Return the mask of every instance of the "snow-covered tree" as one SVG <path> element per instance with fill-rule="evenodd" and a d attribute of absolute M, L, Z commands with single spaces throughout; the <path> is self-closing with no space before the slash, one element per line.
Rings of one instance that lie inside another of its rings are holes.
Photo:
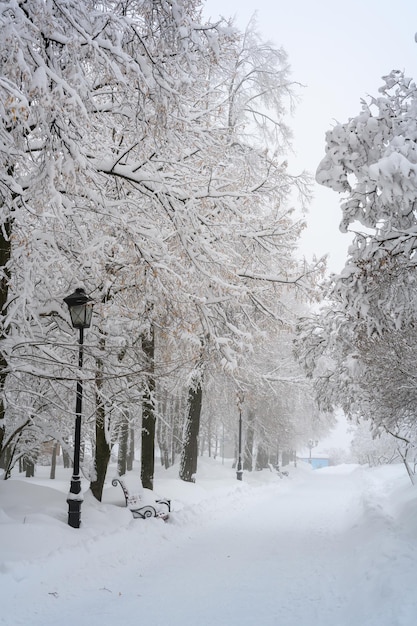
<path fill-rule="evenodd" d="M 285 203 L 294 187 L 306 194 L 306 180 L 288 173 L 284 158 L 288 135 L 283 117 L 285 103 L 292 90 L 285 53 L 261 42 L 251 27 L 244 34 L 222 20 L 215 25 L 200 22 L 200 4 L 194 0 L 105 2 L 65 0 L 59 3 L 36 0 L 29 3 L 5 2 L 0 21 L 0 52 L 2 56 L 0 141 L 2 210 L 1 321 L 0 433 L 8 443 L 25 422 L 10 419 L 19 399 L 9 391 L 29 379 L 26 389 L 36 388 L 38 378 L 49 383 L 45 398 L 67 407 L 77 372 L 75 339 L 61 298 L 81 283 L 95 300 L 94 327 L 87 336 L 85 371 L 87 423 L 94 416 L 100 458 L 108 458 L 118 414 L 125 416 L 130 404 L 143 401 L 143 389 L 152 390 L 151 377 L 169 372 L 169 361 L 150 364 L 141 348 L 141 339 L 158 328 L 158 355 L 168 356 L 174 343 L 192 381 L 194 367 L 201 361 L 201 340 L 206 358 L 231 372 L 250 350 L 265 316 L 278 319 L 277 305 L 283 283 L 308 288 L 312 286 L 293 259 L 301 224 L 294 221 Z M 99 469 L 96 444 L 96 471 L 91 484 L 102 484 L 105 461 Z"/>
<path fill-rule="evenodd" d="M 401 462 L 401 458 L 398 450 L 400 443 L 397 439 L 386 433 L 382 433 L 378 435 L 372 432 L 372 425 L 368 422 L 363 422 L 356 427 L 354 436 L 352 440 L 351 449 L 352 459 L 356 462 L 373 466 L 384 464 Z"/>
<path fill-rule="evenodd" d="M 417 161 L 416 137 L 417 117 L 417 91 L 415 83 L 399 72 L 392 72 L 385 80 L 378 97 L 362 103 L 362 112 L 345 124 L 339 124 L 326 134 L 326 154 L 317 171 L 317 181 L 342 194 L 341 208 L 342 216 L 341 226 L 342 232 L 359 224 L 365 231 L 355 236 L 346 265 L 338 279 L 335 287 L 351 313 L 355 312 L 367 322 L 369 334 L 400 328 L 413 319 L 416 306 L 414 277 L 417 215 L 415 210 L 417 189 L 415 184 Z"/>
<path fill-rule="evenodd" d="M 384 81 L 379 96 L 362 103 L 362 112 L 344 124 L 337 124 L 326 136 L 326 154 L 317 171 L 317 181 L 341 193 L 342 231 L 361 228 L 355 236 L 343 271 L 329 281 L 328 294 L 331 304 L 323 308 L 319 314 L 301 323 L 298 344 L 298 352 L 308 373 L 313 377 L 317 396 L 322 405 L 332 406 L 339 405 L 353 419 L 366 418 L 372 421 L 374 432 L 388 432 L 405 437 L 415 438 L 415 334 L 417 303 L 416 296 L 417 194 L 416 178 L 417 158 L 417 89 L 415 83 L 400 72 L 392 72 Z"/>

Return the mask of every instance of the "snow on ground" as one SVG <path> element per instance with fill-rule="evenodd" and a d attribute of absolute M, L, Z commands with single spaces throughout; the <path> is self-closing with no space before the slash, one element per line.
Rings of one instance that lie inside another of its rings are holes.
<path fill-rule="evenodd" d="M 47 480 L 48 468 L 40 468 L 35 479 L 23 479 L 16 474 L 12 480 L 0 482 L 0 623 L 9 626 L 131 626 L 146 623 L 155 626 L 308 626 L 414 626 L 417 622 L 417 600 L 414 581 L 417 564 L 417 496 L 402 466 L 371 468 L 348 465 L 314 471 L 304 465 L 291 469 L 288 479 L 269 471 L 245 473 L 243 482 L 238 482 L 230 463 L 200 458 L 196 485 L 178 480 L 178 467 L 166 471 L 158 468 L 155 491 L 172 499 L 173 512 L 168 523 L 158 519 L 134 520 L 125 507 L 120 487 L 113 488 L 109 479 L 102 505 L 87 493 L 82 507 L 82 527 L 74 530 L 67 525 L 66 495 L 71 475 L 61 468 L 56 481 Z"/>

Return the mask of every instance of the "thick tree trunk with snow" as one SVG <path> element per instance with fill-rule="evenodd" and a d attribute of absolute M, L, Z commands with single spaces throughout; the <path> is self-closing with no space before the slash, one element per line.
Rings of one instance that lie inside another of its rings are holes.
<path fill-rule="evenodd" d="M 25 476 L 26 478 L 33 477 L 34 477 L 35 473 L 35 462 L 31 459 L 24 459 L 24 464 Z"/>
<path fill-rule="evenodd" d="M 125 415 L 123 415 L 120 422 L 119 431 L 119 438 L 118 461 L 117 465 L 118 467 L 118 474 L 121 476 L 125 474 L 127 470 L 128 445 L 129 441 L 129 423 Z"/>
<path fill-rule="evenodd" d="M 101 501 L 105 478 L 110 459 L 111 449 L 109 443 L 107 418 L 102 394 L 103 382 L 103 371 L 104 363 L 103 358 L 96 358 L 96 411 L 95 432 L 96 436 L 95 455 L 95 478 L 90 484 L 90 489 L 97 500 Z M 101 336 L 100 343 L 100 348 L 104 350 L 105 339 Z"/>
<path fill-rule="evenodd" d="M 56 471 L 56 463 L 59 446 L 59 442 L 54 442 L 53 448 L 52 451 L 51 462 L 50 479 L 55 479 Z"/>
<path fill-rule="evenodd" d="M 202 404 L 202 385 L 200 380 L 195 387 L 191 387 L 189 391 L 187 420 L 186 424 L 184 441 L 179 475 L 182 480 L 188 482 L 195 482 L 195 476 L 197 471 L 198 449 L 198 437 L 200 425 L 200 420 Z"/>
<path fill-rule="evenodd" d="M 95 458 L 96 479 L 90 482 L 90 489 L 97 500 L 101 501 L 105 478 L 110 458 L 110 448 L 108 444 L 106 433 L 106 418 L 104 406 L 101 405 L 96 408 L 96 425 L 95 429 L 96 435 Z"/>
<path fill-rule="evenodd" d="M 4 447 L 1 452 L 0 459 L 0 469 L 4 469 L 6 470 L 8 469 L 11 462 L 12 454 L 12 450 L 11 446 L 4 446 Z M 4 477 L 5 479 L 8 478 L 7 472 L 5 472 Z"/>
<path fill-rule="evenodd" d="M 146 358 L 148 375 L 144 394 L 142 414 L 141 453 L 141 478 L 143 487 L 149 489 L 153 490 L 154 471 L 155 455 L 154 451 L 155 447 L 155 431 L 156 427 L 155 406 L 154 394 L 155 390 L 154 367 L 154 351 L 155 347 L 154 338 L 154 330 L 152 325 L 147 336 L 143 335 L 142 340 L 142 347 Z"/>

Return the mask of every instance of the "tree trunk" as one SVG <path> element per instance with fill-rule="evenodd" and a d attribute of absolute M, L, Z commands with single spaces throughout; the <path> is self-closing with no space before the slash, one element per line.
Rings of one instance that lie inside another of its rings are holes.
<path fill-rule="evenodd" d="M 259 471 L 268 468 L 269 456 L 268 450 L 263 443 L 259 443 L 256 458 L 256 470 Z"/>
<path fill-rule="evenodd" d="M 248 413 L 248 422 L 246 432 L 244 451 L 243 465 L 243 469 L 248 471 L 252 471 L 253 467 L 253 455 L 254 433 L 254 425 L 255 417 L 253 411 L 249 410 Z"/>
<path fill-rule="evenodd" d="M 198 452 L 198 440 L 202 402 L 202 383 L 199 379 L 195 387 L 191 387 L 189 391 L 188 404 L 188 410 L 184 441 L 180 467 L 180 477 L 183 481 L 190 482 L 195 482 L 195 478 L 197 470 Z"/>
<path fill-rule="evenodd" d="M 0 468 L 6 470 L 9 466 L 11 461 L 12 451 L 12 447 L 9 445 L 4 447 L 0 456 Z M 21 472 L 24 470 L 20 470 Z"/>
<path fill-rule="evenodd" d="M 171 428 L 169 428 L 169 422 L 170 404 L 168 394 L 165 389 L 162 394 L 162 399 L 160 405 L 160 412 L 162 419 L 158 420 L 157 429 L 157 438 L 158 444 L 161 454 L 161 465 L 167 469 L 170 467 L 169 457 L 170 435 Z"/>
<path fill-rule="evenodd" d="M 212 411 L 210 411 L 208 418 L 207 434 L 208 444 L 208 455 L 210 459 L 212 456 Z M 203 455 L 203 451 L 202 449 L 202 453 Z"/>
<path fill-rule="evenodd" d="M 277 442 L 276 454 L 275 465 L 278 468 L 280 468 L 281 465 L 280 460 L 280 451 L 279 442 Z"/>
<path fill-rule="evenodd" d="M 102 391 L 103 385 L 103 372 L 104 362 L 102 357 L 96 359 L 96 374 L 95 378 L 96 388 L 96 408 L 95 431 L 96 436 L 95 449 L 95 469 L 96 475 L 94 480 L 90 482 L 90 488 L 94 496 L 97 500 L 101 501 L 105 478 L 111 453 L 108 436 L 108 427 Z M 100 350 L 104 351 L 105 339 L 102 335 L 100 339 Z"/>
<path fill-rule="evenodd" d="M 125 474 L 127 470 L 128 443 L 129 435 L 129 424 L 128 420 L 124 414 L 122 416 L 119 428 L 119 439 L 118 462 L 117 464 L 118 468 L 118 474 L 121 476 Z"/>
<path fill-rule="evenodd" d="M 181 432 L 182 430 L 181 425 L 183 421 L 182 417 L 183 407 L 183 403 L 178 395 L 174 402 L 173 413 L 171 422 L 172 424 L 171 456 L 171 465 L 175 465 L 176 455 L 181 453 L 182 445 L 182 441 Z"/>
<path fill-rule="evenodd" d="M 10 216 L 3 221 L 0 230 L 0 337 L 4 337 L 8 332 L 4 327 L 4 318 L 6 311 L 8 296 L 10 276 L 10 272 L 9 263 L 11 255 L 11 236 L 13 220 Z M 5 433 L 5 415 L 4 392 L 4 387 L 7 376 L 7 361 L 5 356 L 0 349 L 0 462 L 5 466 L 3 444 Z M 1 210 L 5 211 L 4 204 Z"/>
<path fill-rule="evenodd" d="M 154 367 L 154 350 L 155 346 L 154 339 L 154 330 L 152 325 L 148 336 L 142 336 L 142 347 L 146 357 L 148 374 L 144 394 L 142 414 L 141 449 L 141 473 L 142 487 L 153 490 L 155 454 L 155 428 L 156 424 L 155 411 L 155 403 L 154 394 L 155 390 Z"/>
<path fill-rule="evenodd" d="M 54 442 L 54 446 L 53 446 L 51 462 L 50 479 L 55 479 L 56 469 L 56 462 L 58 450 L 59 445 L 58 442 Z"/>
<path fill-rule="evenodd" d="M 29 459 L 25 459 L 24 462 L 25 478 L 34 477 L 35 473 L 35 464 L 33 460 Z"/>
<path fill-rule="evenodd" d="M 66 469 L 71 468 L 72 464 L 72 461 L 67 449 L 62 448 L 63 464 L 64 469 Z M 68 440 L 66 439 L 64 440 L 65 444 L 68 444 Z"/>
<path fill-rule="evenodd" d="M 107 440 L 107 436 L 106 417 L 104 407 L 103 405 L 96 407 L 96 414 L 95 431 L 96 435 L 95 456 L 95 461 L 96 479 L 90 482 L 90 489 L 97 500 L 101 501 L 106 474 L 110 458 L 110 447 Z"/>
<path fill-rule="evenodd" d="M 200 447 L 199 445 L 200 451 L 200 456 L 203 456 L 206 445 L 206 439 L 207 437 L 205 433 L 203 432 L 200 438 Z M 210 454 L 209 455 L 210 457 Z"/>
<path fill-rule="evenodd" d="M 132 426 L 129 430 L 128 454 L 127 456 L 126 467 L 127 471 L 132 471 L 133 467 L 134 458 L 135 452 L 135 432 L 133 427 Z"/>

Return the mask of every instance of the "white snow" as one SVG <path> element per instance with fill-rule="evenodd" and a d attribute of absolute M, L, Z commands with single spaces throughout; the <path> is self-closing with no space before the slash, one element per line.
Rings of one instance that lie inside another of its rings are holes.
<path fill-rule="evenodd" d="M 312 471 L 308 465 L 291 466 L 288 479 L 268 471 L 244 473 L 243 482 L 238 481 L 230 463 L 200 458 L 196 484 L 179 481 L 177 466 L 167 471 L 158 467 L 155 489 L 158 494 L 172 499 L 173 512 L 168 523 L 155 518 L 135 521 L 125 507 L 121 489 L 106 485 L 104 503 L 97 503 L 87 491 L 82 507 L 82 527 L 74 530 L 67 525 L 66 495 L 71 474 L 61 468 L 55 481 L 47 479 L 48 468 L 40 468 L 34 480 L 14 476 L 10 481 L 0 481 L 0 556 L 1 596 L 0 623 L 9 626 L 136 626 L 140 624 L 198 626 L 411 626 L 417 624 L 417 599 L 414 579 L 417 566 L 417 505 L 415 492 L 402 465 L 375 468 L 347 465 Z"/>

